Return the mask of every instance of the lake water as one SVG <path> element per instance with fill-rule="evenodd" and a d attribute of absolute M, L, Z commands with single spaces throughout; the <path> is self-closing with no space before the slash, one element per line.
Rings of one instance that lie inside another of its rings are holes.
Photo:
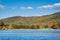
<path fill-rule="evenodd" d="M 60 30 L 0 30 L 0 40 L 60 40 Z"/>

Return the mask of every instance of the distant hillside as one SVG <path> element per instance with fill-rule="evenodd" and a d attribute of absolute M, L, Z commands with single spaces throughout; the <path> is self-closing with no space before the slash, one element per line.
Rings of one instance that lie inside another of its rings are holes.
<path fill-rule="evenodd" d="M 14 22 L 21 23 L 19 22 L 24 23 L 28 23 L 28 22 L 32 23 L 30 22 L 35 23 L 45 22 L 54 21 L 58 20 L 59 22 L 60 18 L 60 12 L 55 13 L 50 15 L 39 16 L 27 17 L 18 16 L 7 18 L 1 20 L 4 21 L 6 23 L 16 23 Z"/>
<path fill-rule="evenodd" d="M 44 25 L 48 25 L 50 27 L 52 22 L 55 23 L 53 22 L 58 23 L 60 23 L 60 12 L 58 12 L 50 15 L 38 16 L 25 17 L 19 16 L 11 17 L 3 19 L 1 19 L 4 23 L 5 24 L 9 24 L 9 25 L 13 24 L 22 25 L 39 25 L 40 28 L 46 26 Z M 59 25 L 60 27 L 60 24 Z"/>

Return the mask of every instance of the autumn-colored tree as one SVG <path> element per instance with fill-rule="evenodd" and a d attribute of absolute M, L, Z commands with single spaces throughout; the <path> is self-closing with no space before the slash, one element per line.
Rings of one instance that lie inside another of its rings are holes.
<path fill-rule="evenodd" d="M 56 23 L 54 22 L 51 23 L 51 28 L 54 29 L 58 29 L 56 27 Z"/>
<path fill-rule="evenodd" d="M 34 25 L 34 29 L 39 29 L 40 28 L 39 25 Z"/>

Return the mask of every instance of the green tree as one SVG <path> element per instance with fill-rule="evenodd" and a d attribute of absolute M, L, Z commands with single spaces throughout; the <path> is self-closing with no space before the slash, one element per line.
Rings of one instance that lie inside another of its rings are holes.
<path fill-rule="evenodd" d="M 31 25 L 31 28 L 34 29 L 34 25 Z"/>
<path fill-rule="evenodd" d="M 4 25 L 4 22 L 2 21 L 0 21 L 0 29 L 2 29 Z"/>
<path fill-rule="evenodd" d="M 60 29 L 60 23 L 58 21 L 57 25 Z"/>
<path fill-rule="evenodd" d="M 37 25 L 37 29 L 40 29 L 39 25 Z"/>
<path fill-rule="evenodd" d="M 4 22 L 2 21 L 0 21 L 0 26 L 4 26 Z"/>
<path fill-rule="evenodd" d="M 48 28 L 48 25 L 44 25 L 44 28 Z"/>

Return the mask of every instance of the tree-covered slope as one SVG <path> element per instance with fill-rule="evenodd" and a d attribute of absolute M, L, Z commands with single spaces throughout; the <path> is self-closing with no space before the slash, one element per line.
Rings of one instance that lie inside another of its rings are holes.
<path fill-rule="evenodd" d="M 3 19 L 0 19 L 5 23 L 3 24 L 13 25 L 11 24 L 22 25 L 39 25 L 40 28 L 44 28 L 47 24 L 50 29 L 51 24 L 54 23 L 57 25 L 58 25 L 58 22 L 60 26 L 60 12 L 56 12 L 58 13 L 54 13 L 50 15 L 38 16 L 25 17 L 19 16 L 11 17 Z"/>

